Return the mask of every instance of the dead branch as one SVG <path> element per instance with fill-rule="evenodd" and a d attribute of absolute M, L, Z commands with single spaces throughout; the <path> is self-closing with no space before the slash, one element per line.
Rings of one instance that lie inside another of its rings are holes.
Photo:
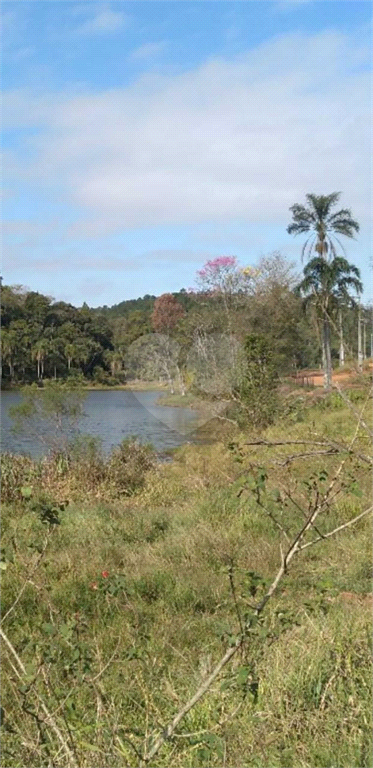
<path fill-rule="evenodd" d="M 61 732 L 56 722 L 38 693 L 35 693 L 38 699 L 45 716 L 45 724 L 51 728 L 55 733 L 68 760 L 68 766 L 72 766 L 74 762 L 74 757 L 72 752 Z M 22 661 L 16 651 L 9 639 L 0 627 L 0 636 L 5 643 L 18 665 L 18 670 L 12 665 L 15 672 L 20 680 L 24 681 L 27 673 Z"/>
<path fill-rule="evenodd" d="M 373 512 L 373 508 L 372 506 L 367 509 L 351 520 L 341 525 L 329 532 L 322 535 L 311 541 L 306 543 L 299 547 L 299 551 L 303 550 L 319 542 L 320 540 L 328 538 L 334 535 L 340 531 L 345 529 L 351 526 L 367 515 Z"/>
<path fill-rule="evenodd" d="M 252 446 L 260 445 L 265 446 L 271 447 L 287 445 L 297 445 L 295 444 L 304 445 L 311 445 L 328 446 L 333 444 L 328 441 L 300 440 L 271 441 L 269 441 L 262 439 L 257 439 L 259 440 L 244 442 L 243 445 Z"/>
<path fill-rule="evenodd" d="M 7 618 L 14 609 L 19 601 L 28 583 L 30 583 L 31 578 L 34 574 L 39 566 L 41 561 L 43 558 L 48 545 L 49 539 L 51 535 L 53 529 L 51 528 L 48 532 L 42 549 L 35 563 L 30 572 L 13 603 L 5 614 L 1 618 L 1 624 Z"/>
<path fill-rule="evenodd" d="M 285 466 L 294 460 L 308 458 L 312 456 L 330 455 L 334 455 L 340 452 L 337 448 L 331 448 L 330 450 L 322 451 L 314 451 L 298 454 L 288 455 L 284 461 L 277 461 L 275 460 L 270 463 L 272 464 L 280 466 Z"/>
<path fill-rule="evenodd" d="M 372 391 L 372 387 L 369 391 L 365 402 L 363 408 L 361 416 L 345 392 L 343 391 L 338 383 L 335 383 L 333 386 L 337 391 L 352 412 L 359 420 L 359 421 L 366 431 L 371 440 L 373 436 L 373 432 L 368 426 L 365 421 L 362 417 L 362 413 L 364 412 L 366 404 L 370 398 Z"/>

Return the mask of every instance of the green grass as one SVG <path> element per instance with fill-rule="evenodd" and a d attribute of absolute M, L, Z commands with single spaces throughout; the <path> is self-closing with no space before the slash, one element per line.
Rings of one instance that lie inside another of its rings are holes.
<path fill-rule="evenodd" d="M 6 649 L 3 654 L 3 767 L 69 765 L 54 732 L 45 725 L 38 700 L 40 695 L 75 752 L 74 763 L 82 768 L 139 766 L 145 737 L 168 723 L 218 661 L 239 629 L 228 570 L 233 569 L 236 596 L 242 615 L 249 601 L 261 597 L 264 587 L 247 574 L 253 572 L 265 580 L 273 578 L 281 562 L 279 532 L 266 510 L 276 515 L 291 533 L 299 529 L 303 518 L 295 503 L 276 502 L 276 490 L 289 487 L 294 500 L 307 504 L 313 489 L 303 484 L 326 467 L 331 474 L 340 457 L 300 459 L 285 467 L 271 463 L 299 450 L 303 446 L 245 447 L 250 434 L 237 435 L 235 451 L 223 441 L 206 446 L 187 445 L 175 452 L 173 461 L 148 470 L 143 487 L 129 497 L 97 496 L 97 488 L 74 495 L 51 530 L 42 522 L 36 497 L 22 498 L 2 506 L 3 543 L 2 626 L 28 671 L 27 681 L 19 681 Z M 366 594 L 371 590 L 371 524 L 368 516 L 356 525 L 296 556 L 242 654 L 237 654 L 208 692 L 179 725 L 174 738 L 162 747 L 151 766 L 185 768 L 235 766 L 265 768 L 364 768 L 371 765 L 371 603 Z M 267 430 L 267 440 L 311 439 L 312 433 L 341 440 L 349 437 L 354 429 L 354 416 L 337 400 L 313 404 Z M 345 486 L 319 524 L 324 533 L 367 507 L 370 499 L 369 476 L 362 461 L 349 459 L 344 470 Z M 242 491 L 240 476 L 256 462 L 267 468 L 268 477 L 260 507 L 251 488 Z M 49 473 L 37 490 L 61 501 L 61 484 Z M 49 542 L 37 568 L 32 571 L 47 537 Z M 359 451 L 369 450 L 363 432 L 359 440 Z M 7 618 L 5 612 L 20 598 Z M 319 488 L 329 481 L 318 479 Z"/>

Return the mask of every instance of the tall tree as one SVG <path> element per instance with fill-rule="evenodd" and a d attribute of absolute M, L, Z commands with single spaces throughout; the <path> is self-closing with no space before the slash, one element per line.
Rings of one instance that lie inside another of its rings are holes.
<path fill-rule="evenodd" d="M 351 294 L 351 290 L 361 294 L 363 288 L 360 278 L 360 273 L 357 267 L 349 263 L 345 258 L 335 257 L 331 262 L 318 255 L 309 261 L 304 270 L 304 277 L 298 287 L 298 291 L 304 298 L 306 303 L 312 303 L 322 324 L 323 353 L 324 365 L 324 388 L 330 389 L 332 381 L 332 371 L 330 337 L 330 320 L 337 312 L 342 303 L 346 305 L 354 305 L 354 299 Z"/>
<path fill-rule="evenodd" d="M 154 304 L 154 309 L 152 315 L 152 325 L 155 331 L 159 333 L 170 333 L 185 314 L 185 310 L 173 295 L 166 293 L 157 298 Z"/>
<path fill-rule="evenodd" d="M 338 257 L 336 243 L 344 250 L 343 246 L 340 242 L 338 234 L 352 239 L 359 231 L 359 224 L 352 216 L 351 209 L 343 208 L 333 212 L 339 200 L 341 193 L 335 192 L 328 195 L 306 194 L 307 205 L 295 204 L 290 208 L 293 218 L 287 229 L 287 233 L 295 235 L 309 233 L 302 249 L 302 259 L 306 253 L 309 259 L 314 251 L 317 255 L 313 262 L 317 264 L 317 257 L 329 263 L 335 262 L 335 269 L 337 269 Z M 322 340 L 324 375 L 324 386 L 328 389 L 331 385 L 332 375 L 329 312 L 324 308 L 322 319 Z M 319 263 L 319 276 L 323 275 L 322 280 L 327 277 Z M 311 276 L 305 273 L 305 281 Z M 351 267 L 345 259 L 344 264 Z M 325 285 L 329 282 L 327 278 Z M 325 305 L 325 301 L 321 304 Z"/>
<path fill-rule="evenodd" d="M 49 341 L 41 337 L 34 345 L 31 350 L 31 359 L 36 361 L 37 365 L 37 379 L 39 380 L 43 378 L 44 372 L 44 362 L 45 358 L 48 353 L 49 349 Z"/>
<path fill-rule="evenodd" d="M 14 379 L 14 360 L 16 352 L 17 346 L 17 340 L 15 332 L 6 328 L 3 328 L 1 334 L 1 357 L 3 362 L 9 366 L 9 371 L 11 383 Z"/>
<path fill-rule="evenodd" d="M 345 208 L 333 213 L 332 210 L 338 203 L 341 193 L 337 192 L 327 195 L 306 194 L 307 205 L 295 204 L 290 208 L 294 219 L 287 228 L 287 233 L 296 235 L 306 233 L 310 233 L 306 240 L 302 249 L 302 258 L 306 253 L 310 256 L 313 249 L 321 257 L 332 259 L 337 256 L 335 241 L 344 249 L 337 236 L 342 235 L 352 239 L 359 231 L 359 224 L 353 217 L 350 209 Z"/>

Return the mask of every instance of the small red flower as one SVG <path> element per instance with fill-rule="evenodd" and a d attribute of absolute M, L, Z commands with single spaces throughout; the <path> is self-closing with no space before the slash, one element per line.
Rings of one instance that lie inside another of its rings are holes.
<path fill-rule="evenodd" d="M 96 582 L 92 582 L 90 585 L 90 588 L 93 590 L 98 590 L 98 586 Z"/>
<path fill-rule="evenodd" d="M 110 573 L 106 570 L 103 570 L 101 574 L 103 578 L 108 578 L 109 574 Z"/>

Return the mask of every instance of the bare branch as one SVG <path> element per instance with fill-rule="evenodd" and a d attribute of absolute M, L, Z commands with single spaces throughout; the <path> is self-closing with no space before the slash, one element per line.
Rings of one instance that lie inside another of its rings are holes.
<path fill-rule="evenodd" d="M 1 619 L 1 624 L 7 618 L 14 609 L 19 601 L 27 585 L 37 569 L 44 555 L 53 529 L 51 528 L 48 532 L 42 550 L 39 555 L 27 578 L 21 588 L 18 594 L 13 603 L 8 610 Z"/>
<path fill-rule="evenodd" d="M 334 535 L 340 531 L 345 529 L 353 525 L 368 514 L 373 512 L 373 508 L 372 506 L 367 509 L 351 520 L 341 525 L 329 532 L 320 536 L 313 540 L 304 544 L 300 548 L 299 546 L 299 551 L 303 550 L 317 543 L 321 540 L 328 538 Z"/>
<path fill-rule="evenodd" d="M 272 441 L 268 441 L 261 439 L 256 440 L 243 443 L 243 445 L 252 446 L 259 445 L 271 447 L 287 445 L 294 445 L 298 444 L 303 445 L 313 445 L 328 446 L 333 444 L 328 441 L 299 440 Z"/>
<path fill-rule="evenodd" d="M 68 759 L 68 767 L 74 764 L 74 757 L 72 752 L 61 732 L 57 724 L 38 693 L 36 693 L 38 699 L 45 716 L 45 724 L 50 726 L 56 735 Z M 17 675 L 22 681 L 27 674 L 27 673 L 23 663 L 9 639 L 0 627 L 0 636 L 7 646 L 17 663 L 20 672 L 17 670 Z"/>
<path fill-rule="evenodd" d="M 342 443 L 337 442 L 333 440 L 325 441 L 298 440 L 280 441 L 275 441 L 258 440 L 254 441 L 246 442 L 242 445 L 253 446 L 257 446 L 272 447 L 288 445 L 311 445 L 329 447 L 330 449 L 330 455 L 350 450 L 347 446 Z M 354 454 L 363 461 L 372 466 L 373 460 L 371 457 L 361 453 L 357 452 Z M 294 458 L 300 458 L 307 454 L 300 454 L 298 455 L 294 455 Z M 358 414 L 355 410 L 355 414 L 359 418 Z"/>
<path fill-rule="evenodd" d="M 333 385 L 349 408 L 352 412 L 358 419 L 364 428 L 371 439 L 373 437 L 373 433 L 366 423 L 362 417 L 364 411 L 367 403 L 370 398 L 372 391 L 372 387 L 370 390 L 365 401 L 361 414 L 359 414 L 357 410 L 351 401 L 346 394 L 341 388 L 339 384 L 337 383 Z"/>
<path fill-rule="evenodd" d="M 298 459 L 309 458 L 310 456 L 333 455 L 339 453 L 339 450 L 335 448 L 331 448 L 330 450 L 322 451 L 314 451 L 298 454 L 288 455 L 284 461 L 276 461 L 270 462 L 279 466 L 285 466 L 291 462 Z"/>
<path fill-rule="evenodd" d="M 244 641 L 244 637 L 240 637 L 233 646 L 228 649 L 225 654 L 216 666 L 210 675 L 200 687 L 194 695 L 176 715 L 170 724 L 164 730 L 154 743 L 150 750 L 143 758 L 144 762 L 149 762 L 159 750 L 163 743 L 170 738 L 178 724 L 203 696 L 211 686 L 221 671 L 235 654 L 242 645 Z"/>

